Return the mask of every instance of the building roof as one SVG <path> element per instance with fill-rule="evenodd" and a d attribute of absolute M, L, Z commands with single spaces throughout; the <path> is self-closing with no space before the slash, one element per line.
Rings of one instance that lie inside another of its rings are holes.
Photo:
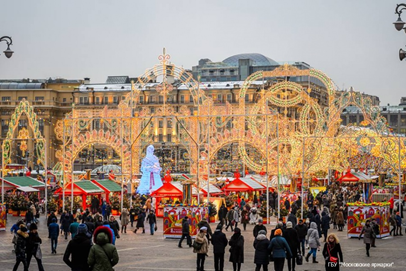
<path fill-rule="evenodd" d="M 46 185 L 42 182 L 36 180 L 36 179 L 29 177 L 23 176 L 19 176 L 21 177 L 5 177 L 4 180 L 9 183 L 15 186 L 19 187 L 23 186 L 40 187 L 44 186 Z"/>
<path fill-rule="evenodd" d="M 8 82 L 4 83 L 0 83 L 0 89 L 43 89 L 45 85 L 42 83 L 19 83 L 11 82 Z"/>
<path fill-rule="evenodd" d="M 280 65 L 279 63 L 270 58 L 258 53 L 242 53 L 244 54 L 239 54 L 231 56 L 222 61 L 231 66 L 238 66 L 238 63 L 240 59 L 251 59 L 253 62 L 253 66 L 267 66 Z"/>
<path fill-rule="evenodd" d="M 87 193 L 100 193 L 104 192 L 103 190 L 94 184 L 90 181 L 84 180 L 86 181 L 78 181 L 73 183 L 79 187 L 79 188 L 83 190 Z"/>
<path fill-rule="evenodd" d="M 107 84 L 122 84 L 131 82 L 129 80 L 129 76 L 108 76 L 107 80 L 106 81 Z"/>

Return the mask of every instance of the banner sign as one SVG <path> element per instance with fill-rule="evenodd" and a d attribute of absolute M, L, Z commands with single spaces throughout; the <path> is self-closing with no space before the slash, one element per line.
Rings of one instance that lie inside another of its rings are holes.
<path fill-rule="evenodd" d="M 182 234 L 182 221 L 185 216 L 189 216 L 188 217 L 190 228 L 190 235 L 193 236 L 197 235 L 198 231 L 197 224 L 205 217 L 209 222 L 208 213 L 208 206 L 201 207 L 185 206 L 170 206 L 168 205 L 164 207 L 163 226 L 163 234 L 165 238 L 181 238 Z"/>

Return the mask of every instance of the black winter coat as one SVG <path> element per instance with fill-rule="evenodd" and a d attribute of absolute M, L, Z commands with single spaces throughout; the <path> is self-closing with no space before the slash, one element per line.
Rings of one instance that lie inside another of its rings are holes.
<path fill-rule="evenodd" d="M 188 220 L 186 220 L 184 219 L 182 223 L 182 234 L 190 234 L 190 226 Z"/>
<path fill-rule="evenodd" d="M 342 262 L 343 262 L 343 256 L 340 244 L 339 243 L 334 245 L 335 246 L 330 247 L 329 243 L 325 243 L 323 250 L 323 255 L 326 261 L 325 262 L 325 266 L 327 271 L 338 271 L 339 269 L 339 263 Z M 331 265 L 328 264 L 330 256 L 338 258 L 338 264 L 334 267 L 330 264 Z"/>
<path fill-rule="evenodd" d="M 146 213 L 142 212 L 140 213 L 139 213 L 137 221 L 137 223 L 136 227 L 139 228 L 144 228 L 145 214 Z"/>
<path fill-rule="evenodd" d="M 147 220 L 151 226 L 151 224 L 156 224 L 156 215 L 151 213 L 150 213 L 147 218 Z"/>
<path fill-rule="evenodd" d="M 253 245 L 255 249 L 254 263 L 257 264 L 269 264 L 269 254 L 268 247 L 270 242 L 265 235 L 258 235 L 258 236 L 255 240 Z"/>
<path fill-rule="evenodd" d="M 234 234 L 229 242 L 230 247 L 230 254 L 229 261 L 231 262 L 240 263 L 244 263 L 244 237 L 241 235 L 240 234 L 237 238 Z"/>
<path fill-rule="evenodd" d="M 298 251 L 300 246 L 298 245 L 300 244 L 299 241 L 298 235 L 295 229 L 289 228 L 284 232 L 284 235 L 283 235 L 289 246 L 294 258 L 297 256 L 297 251 Z"/>
<path fill-rule="evenodd" d="M 301 224 L 303 225 L 297 224 L 299 225 L 296 225 L 295 229 L 297 232 L 299 240 L 302 240 L 306 238 L 307 233 L 308 229 L 306 225 L 307 224 Z"/>
<path fill-rule="evenodd" d="M 263 225 L 256 225 L 253 230 L 253 234 L 255 238 L 258 236 L 259 231 L 264 230 L 266 233 L 267 231 L 267 230 L 265 226 Z"/>
<path fill-rule="evenodd" d="M 17 239 L 15 249 L 15 254 L 18 260 L 19 259 L 25 259 L 26 257 L 26 247 L 27 243 L 28 233 L 21 232 L 21 230 L 18 230 L 17 233 Z"/>
<path fill-rule="evenodd" d="M 329 223 L 330 225 L 330 217 L 326 214 L 324 212 L 324 215 L 322 215 L 321 226 L 322 230 L 326 230 L 330 228 Z"/>
<path fill-rule="evenodd" d="M 27 254 L 31 254 L 35 255 L 36 252 L 38 248 L 39 244 L 43 243 L 42 242 L 41 238 L 39 237 L 38 233 L 36 233 L 30 232 L 27 240 L 26 247 L 26 252 Z"/>
<path fill-rule="evenodd" d="M 63 257 L 63 261 L 73 270 L 79 270 L 86 271 L 90 270 L 87 263 L 89 252 L 91 248 L 91 241 L 85 234 L 79 234 L 74 237 L 74 239 L 70 241 L 66 249 Z"/>
<path fill-rule="evenodd" d="M 221 206 L 218 214 L 220 220 L 223 219 L 225 219 L 226 218 L 227 210 L 224 206 Z"/>
<path fill-rule="evenodd" d="M 225 247 L 228 245 L 228 241 L 225 234 L 219 230 L 220 231 L 215 231 L 211 238 L 211 242 L 213 246 L 213 252 L 214 254 L 219 253 L 217 254 L 223 253 L 224 255 L 225 251 Z"/>

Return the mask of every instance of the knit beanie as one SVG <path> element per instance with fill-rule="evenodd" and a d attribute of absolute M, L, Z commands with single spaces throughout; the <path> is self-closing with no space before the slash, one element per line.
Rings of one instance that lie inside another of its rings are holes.
<path fill-rule="evenodd" d="M 274 234 L 276 235 L 274 236 L 281 236 L 282 234 L 282 230 L 280 229 L 276 229 Z"/>
<path fill-rule="evenodd" d="M 286 228 L 293 228 L 293 225 L 291 221 L 288 221 L 286 224 Z"/>
<path fill-rule="evenodd" d="M 87 227 L 87 225 L 85 224 L 80 224 L 77 229 L 77 234 L 83 233 L 86 234 L 88 230 Z"/>

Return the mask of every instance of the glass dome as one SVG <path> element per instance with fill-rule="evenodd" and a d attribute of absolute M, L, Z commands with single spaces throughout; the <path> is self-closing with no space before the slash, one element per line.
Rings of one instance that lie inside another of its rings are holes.
<path fill-rule="evenodd" d="M 91 171 L 91 172 L 92 175 L 96 175 L 98 171 L 101 172 L 109 173 L 111 169 L 112 171 L 113 169 L 113 173 L 117 175 L 117 174 L 121 174 L 121 167 L 116 165 L 105 165 L 96 168 Z"/>
<path fill-rule="evenodd" d="M 238 63 L 239 59 L 250 59 L 253 61 L 253 65 L 256 66 L 262 66 L 279 65 L 279 63 L 270 58 L 267 57 L 261 54 L 255 53 L 248 53 L 244 54 L 239 54 L 231 56 L 222 61 L 225 63 L 231 66 L 238 66 Z"/>

